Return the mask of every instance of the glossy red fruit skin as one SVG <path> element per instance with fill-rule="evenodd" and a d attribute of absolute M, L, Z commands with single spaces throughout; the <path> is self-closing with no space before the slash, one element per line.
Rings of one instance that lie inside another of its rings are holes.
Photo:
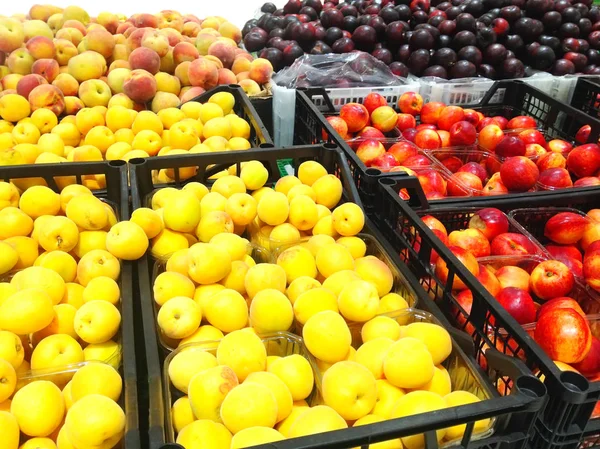
<path fill-rule="evenodd" d="M 580 362 L 585 359 L 591 349 L 592 341 L 592 336 L 590 328 L 585 318 L 572 309 L 555 309 L 542 314 L 537 321 L 534 336 L 535 341 L 538 343 L 551 359 L 571 364 Z"/>

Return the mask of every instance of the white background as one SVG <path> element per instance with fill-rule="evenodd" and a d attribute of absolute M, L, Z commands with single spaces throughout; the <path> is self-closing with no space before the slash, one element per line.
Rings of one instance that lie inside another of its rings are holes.
<path fill-rule="evenodd" d="M 211 15 L 219 15 L 224 17 L 241 28 L 247 20 L 253 18 L 255 13 L 266 0 L 143 0 L 46 0 L 30 1 L 0 0 L 0 15 L 11 15 L 17 13 L 27 13 L 33 4 L 52 4 L 62 7 L 76 5 L 85 9 L 90 15 L 95 16 L 104 11 L 129 15 L 136 13 L 149 13 L 154 14 L 166 9 L 176 10 L 183 14 L 194 14 L 200 18 L 204 18 Z M 268 0 L 280 6 L 287 2 L 284 0 Z"/>

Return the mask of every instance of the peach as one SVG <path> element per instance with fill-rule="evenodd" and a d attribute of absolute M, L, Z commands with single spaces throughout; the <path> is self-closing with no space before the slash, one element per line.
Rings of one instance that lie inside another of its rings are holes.
<path fill-rule="evenodd" d="M 250 62 L 248 59 L 244 58 L 237 57 L 233 62 L 232 66 L 231 67 L 232 72 L 237 75 L 242 72 L 249 72 L 250 68 Z"/>
<path fill-rule="evenodd" d="M 79 89 L 79 97 L 87 107 L 102 106 L 106 107 L 112 95 L 111 89 L 107 83 L 101 80 L 88 80 L 81 83 Z"/>
<path fill-rule="evenodd" d="M 218 70 L 216 65 L 205 58 L 199 58 L 189 63 L 188 74 L 189 81 L 192 86 L 197 86 L 202 87 L 208 90 L 216 86 L 218 82 Z"/>
<path fill-rule="evenodd" d="M 545 170 L 541 172 L 538 180 L 539 184 L 545 187 L 558 188 L 568 188 L 573 186 L 573 183 L 568 171 L 563 168 L 551 168 Z"/>
<path fill-rule="evenodd" d="M 573 187 L 587 187 L 600 185 L 600 178 L 596 177 L 584 177 L 574 182 Z"/>
<path fill-rule="evenodd" d="M 532 158 L 542 156 L 546 154 L 547 150 L 543 146 L 536 143 L 531 143 L 533 144 L 526 144 L 526 151 L 525 156 Z"/>
<path fill-rule="evenodd" d="M 62 92 L 58 87 L 48 84 L 43 84 L 36 87 L 29 94 L 29 100 L 32 111 L 42 108 L 50 109 L 55 115 L 60 116 L 64 110 L 65 107 L 64 96 Z"/>
<path fill-rule="evenodd" d="M 439 118 L 437 122 L 437 126 L 442 130 L 449 131 L 454 124 L 464 120 L 464 116 L 465 116 L 463 108 L 456 106 L 447 106 L 440 111 Z"/>
<path fill-rule="evenodd" d="M 397 127 L 400 131 L 404 131 L 408 129 L 415 128 L 416 126 L 416 121 L 415 117 L 410 114 L 403 113 L 399 113 L 401 114 L 398 114 Z"/>
<path fill-rule="evenodd" d="M 81 109 L 85 108 L 85 104 L 83 102 L 79 97 L 75 96 L 65 96 L 64 99 L 65 103 L 65 107 L 64 112 L 68 115 L 76 115 Z"/>
<path fill-rule="evenodd" d="M 475 143 L 477 139 L 477 134 L 476 129 L 470 122 L 462 120 L 455 123 L 451 126 L 449 131 L 450 135 L 450 141 L 451 145 L 455 146 L 466 146 L 471 145 Z"/>
<path fill-rule="evenodd" d="M 377 140 L 372 139 L 368 139 L 361 143 L 356 150 L 356 154 L 361 161 L 368 167 L 372 165 L 373 161 L 382 155 L 386 152 L 385 148 L 381 142 Z"/>
<path fill-rule="evenodd" d="M 579 243 L 582 249 L 586 251 L 591 244 L 599 240 L 600 240 L 600 222 L 593 222 L 588 224 L 581 240 Z"/>
<path fill-rule="evenodd" d="M 157 84 L 153 75 L 147 71 L 142 69 L 137 69 L 132 71 L 129 77 L 124 81 L 123 88 L 125 94 L 133 101 L 139 103 L 145 103 L 154 97 L 157 91 Z"/>
<path fill-rule="evenodd" d="M 80 45 L 84 38 L 83 33 L 79 29 L 75 28 L 63 28 L 57 31 L 55 38 L 60 39 L 64 39 L 69 41 L 76 46 Z"/>
<path fill-rule="evenodd" d="M 69 28 L 73 28 L 78 30 L 83 35 L 81 36 L 86 36 L 87 30 L 84 24 L 77 20 L 65 20 L 62 26 L 62 29 Z"/>
<path fill-rule="evenodd" d="M 24 75 L 31 73 L 31 69 L 35 60 L 27 50 L 26 48 L 20 48 L 13 51 L 9 55 L 6 60 L 6 64 L 12 73 Z"/>
<path fill-rule="evenodd" d="M 145 47 L 139 47 L 132 51 L 129 57 L 129 63 L 132 70 L 141 69 L 147 71 L 153 75 L 157 73 L 160 69 L 160 58 L 155 51 Z"/>
<path fill-rule="evenodd" d="M 498 142 L 495 149 L 495 153 L 501 158 L 517 156 L 524 156 L 526 153 L 526 145 L 521 139 L 516 136 L 506 136 Z"/>
<path fill-rule="evenodd" d="M 88 32 L 85 38 L 87 45 L 88 50 L 95 51 L 101 55 L 106 58 L 110 57 L 113 53 L 116 44 L 113 35 L 107 31 L 103 29 L 97 29 Z"/>
<path fill-rule="evenodd" d="M 68 63 L 69 73 L 80 83 L 87 80 L 100 78 L 106 72 L 106 61 L 103 56 L 96 52 L 92 51 L 86 51 L 71 58 Z"/>
<path fill-rule="evenodd" d="M 194 22 L 199 24 L 203 23 L 201 22 L 203 21 L 196 16 L 192 14 L 184 14 L 183 17 L 184 24 L 190 22 Z"/>
<path fill-rule="evenodd" d="M 490 124 L 481 129 L 479 133 L 479 147 L 485 151 L 494 152 L 498 144 L 504 137 L 504 134 L 501 128 L 495 124 Z"/>
<path fill-rule="evenodd" d="M 451 232 L 448 237 L 448 244 L 454 246 L 460 247 L 472 253 L 476 258 L 490 256 L 490 245 L 488 240 L 482 232 L 477 229 L 468 228 L 470 229 L 456 230 Z"/>
<path fill-rule="evenodd" d="M 53 59 L 39 59 L 31 66 L 32 73 L 37 74 L 43 76 L 51 84 L 59 74 L 59 65 L 57 61 Z"/>
<path fill-rule="evenodd" d="M 331 126 L 334 130 L 334 131 L 338 133 L 341 138 L 345 140 L 347 137 L 348 132 L 348 128 L 346 123 L 341 117 L 337 116 L 328 116 L 326 119 Z M 327 140 L 327 137 L 325 131 L 323 131 L 323 140 Z"/>
<path fill-rule="evenodd" d="M 429 195 L 435 193 L 440 195 L 445 196 L 447 192 L 447 184 L 445 180 L 442 176 L 437 170 L 433 169 L 421 169 L 418 174 L 417 177 L 425 194 L 429 197 Z"/>
<path fill-rule="evenodd" d="M 537 124 L 534 118 L 527 116 L 517 116 L 507 121 L 505 129 L 517 129 L 536 128 Z"/>
<path fill-rule="evenodd" d="M 536 164 L 541 172 L 547 169 L 554 168 L 566 168 L 566 160 L 564 156 L 560 153 L 554 152 L 548 152 L 539 158 L 536 163 Z"/>
<path fill-rule="evenodd" d="M 56 54 L 55 58 L 60 66 L 66 66 L 71 58 L 78 55 L 78 51 L 75 45 L 71 42 L 65 39 L 55 39 L 54 43 L 56 50 Z"/>
<path fill-rule="evenodd" d="M 168 40 L 166 36 L 162 35 L 155 31 L 149 31 L 143 35 L 141 42 L 141 46 L 150 49 L 157 53 L 160 58 L 164 57 L 168 52 L 170 47 Z"/>
<path fill-rule="evenodd" d="M 159 23 L 159 19 L 154 15 L 145 13 L 136 14 L 131 18 L 134 25 L 139 28 L 148 27 L 153 28 L 157 28 Z"/>
<path fill-rule="evenodd" d="M 240 48 L 237 48 L 236 51 L 236 59 L 241 58 L 247 59 L 247 60 L 251 62 L 253 59 L 254 61 L 254 57 L 247 52 Z"/>
<path fill-rule="evenodd" d="M 201 87 L 193 86 L 195 87 L 186 87 L 181 90 L 180 95 L 180 99 L 182 104 L 188 101 L 192 100 L 205 92 L 205 89 Z"/>
<path fill-rule="evenodd" d="M 173 48 L 170 48 L 166 55 L 163 57 L 161 59 L 160 71 L 165 72 L 173 75 L 177 66 L 174 61 L 173 54 Z"/>
<path fill-rule="evenodd" d="M 23 75 L 13 73 L 9 73 L 11 74 L 5 75 L 0 81 L 1 86 L 2 84 L 2 89 L 5 90 L 12 89 L 16 91 L 17 86 L 19 81 L 23 78 Z"/>
<path fill-rule="evenodd" d="M 373 111 L 371 115 L 371 119 L 374 127 L 382 132 L 388 132 L 394 129 L 396 125 L 397 121 L 397 113 L 389 106 L 381 106 Z"/>
<path fill-rule="evenodd" d="M 534 187 L 540 176 L 540 171 L 534 162 L 530 159 L 524 156 L 518 156 L 514 157 L 511 157 L 502 164 L 500 171 L 501 180 L 510 192 L 525 192 Z"/>
<path fill-rule="evenodd" d="M 262 58 L 258 58 L 251 62 L 250 67 L 249 74 L 249 78 L 262 85 L 269 82 L 273 73 L 273 67 L 271 63 L 266 59 Z M 391 107 L 390 109 L 394 114 L 394 123 L 392 127 L 395 126 L 396 114 Z"/>
<path fill-rule="evenodd" d="M 182 15 L 179 12 L 171 10 L 163 10 L 157 15 L 158 23 L 158 28 L 162 29 L 167 28 L 174 29 L 180 32 L 182 31 L 184 23 Z"/>
<path fill-rule="evenodd" d="M 198 23 L 190 21 L 185 23 L 184 24 L 182 31 L 182 35 L 185 36 L 194 38 L 198 35 L 201 30 L 201 27 Z"/>
<path fill-rule="evenodd" d="M 143 39 L 147 33 L 151 33 L 154 31 L 149 28 L 141 28 L 131 27 L 124 31 L 124 35 L 127 39 L 127 45 L 131 51 L 141 47 Z"/>
<path fill-rule="evenodd" d="M 155 76 L 157 83 L 157 90 L 159 91 L 172 93 L 179 96 L 181 89 L 181 84 L 178 78 L 172 75 L 162 72 L 158 72 Z"/>
<path fill-rule="evenodd" d="M 173 51 L 173 59 L 176 65 L 180 64 L 181 62 L 188 61 L 193 61 L 199 57 L 199 53 L 195 46 L 189 43 L 185 42 L 181 42 L 174 46 Z"/>
<path fill-rule="evenodd" d="M 242 34 L 239 28 L 230 22 L 226 21 L 220 25 L 218 30 L 221 36 L 231 39 L 237 43 L 235 44 L 239 44 L 242 38 Z"/>
<path fill-rule="evenodd" d="M 549 150 L 553 152 L 564 153 L 568 153 L 573 147 L 571 144 L 563 140 L 559 139 L 554 139 L 549 141 L 547 145 Z"/>
<path fill-rule="evenodd" d="M 422 96 L 417 93 L 413 92 L 406 92 L 399 97 L 398 103 L 398 107 L 402 113 L 407 113 L 415 116 L 419 114 L 423 106 L 423 100 Z"/>
<path fill-rule="evenodd" d="M 36 87 L 43 84 L 48 84 L 48 81 L 43 76 L 36 74 L 29 74 L 21 78 L 17 84 L 16 89 L 18 94 L 28 99 L 29 97 L 29 93 Z"/>
<path fill-rule="evenodd" d="M 105 28 L 109 32 L 112 34 L 117 34 L 117 29 L 120 24 L 119 17 L 115 14 L 107 12 L 101 12 L 97 18 L 97 22 Z"/>
<path fill-rule="evenodd" d="M 48 5 L 42 5 L 36 4 L 31 7 L 29 11 L 29 17 L 34 20 L 40 20 L 46 22 L 53 14 L 62 13 L 63 9 L 59 7 Z"/>
<path fill-rule="evenodd" d="M 170 28 L 160 29 L 159 34 L 166 36 L 169 41 L 169 46 L 173 47 L 178 43 L 182 41 L 182 37 L 180 33 L 176 30 Z"/>
<path fill-rule="evenodd" d="M 568 245 L 577 243 L 582 238 L 587 226 L 589 222 L 588 218 L 579 214 L 571 212 L 559 212 L 551 217 L 546 223 L 544 229 L 544 236 L 556 243 Z"/>
<path fill-rule="evenodd" d="M 479 274 L 477 278 L 491 295 L 495 297 L 502 289 L 501 285 L 496 276 L 486 265 L 479 264 Z"/>
<path fill-rule="evenodd" d="M 120 68 L 124 68 L 130 70 L 130 66 L 128 61 L 126 60 L 114 60 L 110 65 L 108 69 L 108 73 L 107 77 L 113 71 Z"/>
<path fill-rule="evenodd" d="M 63 22 L 64 22 L 62 12 L 53 14 L 48 18 L 47 23 L 52 32 L 56 34 L 57 31 L 61 29 Z"/>
<path fill-rule="evenodd" d="M 43 36 L 36 36 L 27 41 L 26 46 L 27 49 L 34 59 L 55 58 L 56 49 L 53 40 L 47 37 Z"/>
<path fill-rule="evenodd" d="M 191 63 L 190 61 L 186 61 L 176 66 L 176 67 L 174 72 L 176 77 L 178 77 L 183 87 L 184 86 L 189 86 L 191 85 L 190 80 L 188 74 Z M 217 72 L 217 76 L 218 78 L 218 74 Z"/>
<path fill-rule="evenodd" d="M 12 18 L 0 17 L 0 51 L 8 53 L 12 52 L 20 47 L 25 42 L 25 33 L 23 24 L 19 21 Z"/>
<path fill-rule="evenodd" d="M 229 44 L 228 42 L 218 41 L 211 43 L 207 50 L 207 55 L 215 56 L 222 61 L 224 67 L 229 68 L 231 67 L 235 58 L 235 46 Z M 261 82 L 254 80 L 261 84 Z M 271 69 L 272 72 L 272 66 Z"/>
<path fill-rule="evenodd" d="M 437 125 L 440 118 L 442 112 L 446 107 L 445 103 L 435 101 L 424 104 L 421 110 L 420 117 L 421 123 Z"/>
<path fill-rule="evenodd" d="M 535 267 L 531 273 L 530 278 L 530 287 L 537 297 L 544 300 L 567 296 L 569 292 L 573 289 L 574 283 L 574 275 L 565 264 L 557 260 L 548 260 L 542 262 Z"/>
<path fill-rule="evenodd" d="M 243 80 L 249 80 L 249 71 L 245 72 L 241 72 L 236 75 L 236 78 L 238 81 L 239 82 Z"/>
<path fill-rule="evenodd" d="M 119 68 L 111 71 L 107 78 L 107 83 L 110 87 L 113 94 L 122 93 L 123 91 L 123 87 L 125 80 L 131 75 L 131 70 L 126 68 Z"/>
<path fill-rule="evenodd" d="M 214 56 L 210 55 L 206 55 L 205 57 L 204 55 L 204 59 L 213 63 L 218 68 L 216 69 L 224 68 L 223 64 L 220 59 Z"/>
<path fill-rule="evenodd" d="M 225 68 L 222 68 L 218 70 L 219 75 L 218 82 L 219 85 L 228 84 L 235 84 L 237 83 L 237 79 L 234 73 L 230 70 Z"/>
<path fill-rule="evenodd" d="M 475 174 L 468 172 L 459 172 L 455 173 L 449 178 L 447 191 L 449 196 L 470 196 L 473 191 L 479 192 L 484 188 L 481 179 Z"/>
<path fill-rule="evenodd" d="M 416 133 L 415 138 L 415 143 L 418 147 L 422 149 L 429 150 L 437 149 L 441 147 L 441 139 L 439 135 L 436 131 L 429 129 L 422 129 Z"/>
<path fill-rule="evenodd" d="M 157 92 L 152 101 L 151 109 L 155 114 L 164 109 L 171 108 L 176 108 L 180 106 L 181 102 L 178 96 L 172 93 L 164 92 Z"/>
<path fill-rule="evenodd" d="M 503 266 L 494 273 L 500 284 L 501 288 L 514 287 L 527 291 L 530 289 L 530 276 L 528 272 L 521 268 L 516 266 Z"/>
<path fill-rule="evenodd" d="M 468 251 L 460 247 L 454 246 L 449 246 L 448 248 L 458 259 L 465 267 L 470 272 L 475 276 L 479 276 L 479 265 L 475 257 Z M 447 284 L 449 271 L 445 261 L 441 258 L 439 258 L 436 263 L 435 268 L 435 273 L 438 278 L 443 284 Z M 462 290 L 466 288 L 466 286 L 462 280 L 455 274 L 452 285 L 452 290 Z"/>
<path fill-rule="evenodd" d="M 579 178 L 589 176 L 593 176 L 600 168 L 600 147 L 596 144 L 586 144 L 579 146 L 572 149 L 567 157 L 567 169 Z"/>
<path fill-rule="evenodd" d="M 262 91 L 261 90 L 260 86 L 254 81 L 249 79 L 245 79 L 245 80 L 238 81 L 240 86 L 248 96 L 253 96 L 258 94 Z"/>

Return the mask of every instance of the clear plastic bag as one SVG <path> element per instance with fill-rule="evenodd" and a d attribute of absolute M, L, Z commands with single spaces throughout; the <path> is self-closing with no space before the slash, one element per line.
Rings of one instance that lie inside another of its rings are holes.
<path fill-rule="evenodd" d="M 367 53 L 361 52 L 353 52 L 344 54 L 306 55 L 300 57 L 289 67 L 282 70 L 274 76 L 273 81 L 280 86 L 290 88 L 304 88 L 315 87 L 334 88 L 367 87 L 402 85 L 407 81 L 393 74 L 387 65 Z"/>

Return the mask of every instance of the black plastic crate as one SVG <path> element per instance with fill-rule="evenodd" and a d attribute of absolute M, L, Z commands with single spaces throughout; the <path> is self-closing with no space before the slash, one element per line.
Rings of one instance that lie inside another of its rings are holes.
<path fill-rule="evenodd" d="M 538 376 L 544 375 L 549 398 L 548 403 L 535 425 L 535 431 L 530 442 L 531 448 L 577 448 L 584 433 L 593 430 L 587 425 L 600 394 L 600 390 L 581 375 L 573 372 L 562 372 L 526 332 L 504 309 L 423 222 L 416 211 L 412 210 L 408 204 L 399 198 L 398 192 L 402 185 L 392 180 L 381 180 L 382 194 L 378 206 L 379 224 L 384 234 L 400 253 L 405 261 L 421 280 L 421 284 L 442 310 L 444 314 L 456 327 L 468 331 L 475 343 L 475 356 L 481 363 L 485 363 L 485 350 L 489 347 L 498 349 L 508 355 L 522 358 L 530 369 Z M 451 286 L 456 276 L 472 291 L 473 301 L 470 315 L 461 307 L 453 294 Z M 447 286 L 438 279 L 430 268 L 429 260 L 433 249 L 447 265 L 449 270 Z M 441 209 L 432 209 L 436 216 L 458 225 L 460 212 Z M 488 203 L 485 207 L 495 207 Z"/>
<path fill-rule="evenodd" d="M 533 117 L 548 137 L 561 138 L 572 142 L 581 126 L 588 124 L 592 127 L 589 142 L 595 142 L 600 136 L 600 121 L 592 118 L 578 109 L 559 102 L 538 89 L 519 81 L 501 81 L 495 83 L 479 104 L 465 107 L 474 109 L 490 116 L 501 115 L 509 119 L 519 115 L 528 115 Z M 367 213 L 372 213 L 372 206 L 378 194 L 378 179 L 398 176 L 398 172 L 394 173 L 383 173 L 379 169 L 366 167 L 344 139 L 339 136 L 325 119 L 326 115 L 337 114 L 333 105 L 324 116 L 313 103 L 312 98 L 316 96 L 326 98 L 327 94 L 322 90 L 298 90 L 296 98 L 296 111 L 294 135 L 294 144 L 313 144 L 321 142 L 331 142 L 343 149 L 348 159 L 353 177 L 365 205 Z M 449 198 L 431 203 L 437 205 L 446 205 L 462 203 L 465 198 Z M 502 104 L 494 104 L 490 102 L 500 90 L 505 95 Z M 484 197 L 484 202 L 490 197 Z"/>
<path fill-rule="evenodd" d="M 117 207 L 117 214 L 122 221 L 130 217 L 127 166 L 124 161 L 105 162 L 61 163 L 12 166 L 0 167 L 0 180 L 7 181 L 28 178 L 40 178 L 44 180 L 49 188 L 59 193 L 60 189 L 57 184 L 56 178 L 65 177 L 73 177 L 76 184 L 82 184 L 87 176 L 104 175 L 106 182 L 106 189 L 92 191 L 96 196 L 107 201 Z M 123 391 L 119 402 L 125 411 L 126 421 L 125 434 L 120 447 L 124 449 L 140 449 L 144 447 L 142 426 L 139 419 L 138 389 L 142 388 L 136 363 L 136 356 L 140 349 L 135 347 L 134 326 L 135 328 L 133 294 L 133 263 L 128 261 L 121 261 L 121 273 L 119 281 L 121 293 L 121 312 L 122 320 L 120 329 L 122 350 L 122 358 L 121 372 L 123 379 Z"/>
<path fill-rule="evenodd" d="M 191 101 L 203 103 L 208 102 L 211 96 L 220 92 L 227 92 L 232 94 L 235 99 L 234 112 L 249 123 L 251 130 L 249 141 L 252 147 L 259 147 L 260 144 L 272 144 L 273 141 L 259 114 L 253 105 L 250 99 L 239 85 L 236 84 L 232 85 L 220 85 L 192 99 Z"/>
<path fill-rule="evenodd" d="M 480 443 L 471 443 L 467 447 L 523 447 L 528 439 L 532 424 L 544 401 L 544 390 L 535 378 L 522 375 L 522 364 L 496 353 L 496 379 L 506 376 L 519 384 L 512 395 L 459 409 L 459 415 L 448 413 L 433 423 L 428 415 L 425 423 L 422 417 L 386 423 L 382 426 L 349 431 L 349 434 L 330 434 L 326 437 L 307 437 L 292 444 L 284 443 L 285 447 L 352 447 L 360 444 L 394 438 L 401 434 L 406 435 L 444 427 L 450 423 L 473 422 L 480 418 L 494 416 L 501 420 L 496 434 Z M 269 183 L 277 180 L 280 176 L 276 159 L 291 158 L 294 166 L 307 159 L 315 159 L 341 178 L 347 199 L 360 203 L 356 189 L 352 182 L 344 155 L 334 147 L 325 145 L 316 147 L 298 147 L 285 150 L 249 150 L 244 152 L 213 155 L 196 155 L 132 160 L 130 167 L 133 209 L 142 207 L 145 198 L 157 188 L 164 186 L 152 183 L 152 170 L 197 165 L 199 173 L 197 179 L 205 181 L 213 171 L 204 169 L 209 162 L 226 166 L 250 160 L 261 160 L 270 171 Z M 152 301 L 151 273 L 152 267 L 148 254 L 139 261 L 138 271 L 149 385 L 149 448 L 154 449 L 179 448 L 180 446 L 166 443 L 167 437 L 165 430 L 165 403 L 162 387 L 162 366 L 166 353 L 159 348 Z M 367 219 L 365 231 L 380 241 L 397 270 L 407 282 L 407 287 L 417 295 L 420 306 L 437 316 L 446 328 L 451 328 L 449 323 L 425 294 L 416 278 L 389 245 L 381 233 Z M 462 333 L 458 332 L 466 352 L 471 352 L 472 341 Z M 469 426 L 469 436 L 464 438 L 464 444 L 469 441 L 473 427 Z M 377 436 L 371 435 L 374 430 Z"/>
<path fill-rule="evenodd" d="M 600 77 L 589 76 L 591 77 L 579 77 L 575 86 L 571 102 L 571 105 L 575 108 L 582 111 L 587 114 L 596 119 L 600 119 Z"/>

